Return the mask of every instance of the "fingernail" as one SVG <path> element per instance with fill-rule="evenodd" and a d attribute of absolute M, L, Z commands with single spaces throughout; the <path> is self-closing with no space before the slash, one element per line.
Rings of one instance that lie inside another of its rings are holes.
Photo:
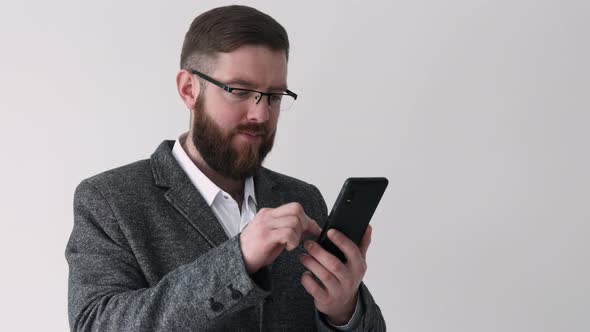
<path fill-rule="evenodd" d="M 312 243 L 311 241 L 307 241 L 305 244 L 305 248 L 308 250 L 310 250 L 312 247 Z"/>

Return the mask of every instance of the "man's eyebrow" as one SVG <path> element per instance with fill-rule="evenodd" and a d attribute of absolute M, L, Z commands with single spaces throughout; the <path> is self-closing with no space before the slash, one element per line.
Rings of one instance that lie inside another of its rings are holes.
<path fill-rule="evenodd" d="M 227 85 L 231 87 L 235 86 L 233 85 L 237 85 L 240 87 L 250 89 L 254 89 L 256 88 L 256 84 L 255 84 L 250 81 L 242 79 L 236 78 L 237 79 L 232 79 L 225 83 Z M 285 85 L 281 85 L 277 86 L 271 86 L 268 91 L 279 91 L 283 92 L 287 90 L 289 88 Z"/>

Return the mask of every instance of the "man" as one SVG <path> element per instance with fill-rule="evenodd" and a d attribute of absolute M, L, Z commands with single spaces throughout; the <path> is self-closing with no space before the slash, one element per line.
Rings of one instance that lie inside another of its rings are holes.
<path fill-rule="evenodd" d="M 70 268 L 69 289 L 69 316 L 71 329 L 75 331 L 239 331 L 385 330 L 383 318 L 369 291 L 361 281 L 366 271 L 365 255 L 370 242 L 371 230 L 367 231 L 359 247 L 340 233 L 331 230 L 329 237 L 348 257 L 344 264 L 310 239 L 317 238 L 327 215 L 325 203 L 317 187 L 263 168 L 261 164 L 273 145 L 280 111 L 289 107 L 297 96 L 287 88 L 288 37 L 284 28 L 269 16 L 246 6 L 229 6 L 210 10 L 194 20 L 185 37 L 181 57 L 181 67 L 176 80 L 179 95 L 191 111 L 190 130 L 175 141 L 164 141 L 150 158 L 111 170 L 82 181 L 76 190 L 74 201 L 74 228 L 65 252 Z"/>

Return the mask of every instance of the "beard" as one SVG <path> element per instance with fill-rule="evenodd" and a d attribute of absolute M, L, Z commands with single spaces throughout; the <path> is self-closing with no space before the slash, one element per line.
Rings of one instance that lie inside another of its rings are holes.
<path fill-rule="evenodd" d="M 213 119 L 204 111 L 204 95 L 200 95 L 194 107 L 194 118 L 192 139 L 193 143 L 209 167 L 223 176 L 236 180 L 243 180 L 254 175 L 261 166 L 266 156 L 272 149 L 276 133 L 276 129 L 270 133 L 264 124 L 257 123 L 249 123 L 240 125 L 227 133 L 215 123 Z M 241 132 L 254 133 L 261 136 L 262 140 L 255 143 L 246 143 L 242 150 L 238 151 L 232 144 L 233 139 Z"/>

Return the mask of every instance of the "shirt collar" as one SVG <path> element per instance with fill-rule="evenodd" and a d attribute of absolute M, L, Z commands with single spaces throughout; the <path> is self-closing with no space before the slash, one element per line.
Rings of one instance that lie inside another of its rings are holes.
<path fill-rule="evenodd" d="M 248 204 L 245 205 L 249 207 L 247 208 L 251 208 L 249 202 L 250 204 L 250 198 L 251 198 L 254 204 L 254 208 L 257 209 L 257 203 L 255 195 L 255 191 L 253 177 L 249 177 L 245 179 L 244 192 L 244 202 Z"/>
<path fill-rule="evenodd" d="M 216 198 L 223 190 L 220 188 L 205 175 L 191 160 L 186 153 L 180 142 L 185 140 L 187 136 L 187 132 L 178 137 L 176 140 L 172 150 L 173 155 L 190 180 L 204 198 L 208 205 L 211 206 Z M 249 206 L 250 196 L 256 206 L 256 203 L 255 190 L 253 177 L 247 177 L 244 182 L 244 202 L 247 202 L 246 206 Z"/>

